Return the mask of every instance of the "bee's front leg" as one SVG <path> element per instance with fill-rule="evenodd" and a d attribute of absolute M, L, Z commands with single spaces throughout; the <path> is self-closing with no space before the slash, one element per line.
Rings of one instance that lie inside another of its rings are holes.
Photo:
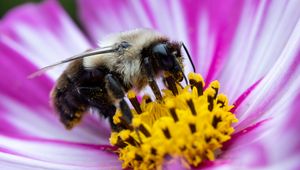
<path fill-rule="evenodd" d="M 145 66 L 146 70 L 145 68 L 148 78 L 148 83 L 152 90 L 157 100 L 162 101 L 162 96 L 159 88 L 156 82 L 154 77 L 154 73 L 153 69 L 151 65 L 150 59 L 151 58 L 148 57 L 144 58 L 143 62 Z"/>
<path fill-rule="evenodd" d="M 122 85 L 121 84 L 115 76 L 111 73 L 110 73 L 105 76 L 106 86 L 106 88 L 110 96 L 115 99 L 117 107 L 119 107 L 123 114 L 123 119 L 127 125 L 128 126 L 130 126 L 132 119 L 132 114 L 130 108 L 125 100 L 125 92 Z"/>

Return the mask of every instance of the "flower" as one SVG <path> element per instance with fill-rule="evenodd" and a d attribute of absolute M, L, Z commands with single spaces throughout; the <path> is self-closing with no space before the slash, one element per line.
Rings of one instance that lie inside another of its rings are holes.
<path fill-rule="evenodd" d="M 112 1 L 78 1 L 79 14 L 85 33 L 78 29 L 56 1 L 49 0 L 38 4 L 27 4 L 12 10 L 0 20 L 0 53 L 1 59 L 0 102 L 0 168 L 5 169 L 121 169 L 121 163 L 116 155 L 110 151 L 114 149 L 109 144 L 110 132 L 107 123 L 96 115 L 86 115 L 81 124 L 72 131 L 65 130 L 49 105 L 48 96 L 55 79 L 63 68 L 56 69 L 36 79 L 28 80 L 27 76 L 41 67 L 83 51 L 95 45 L 97 41 L 110 32 L 122 31 L 138 27 L 148 27 L 156 29 L 176 40 L 186 42 L 197 67 L 196 71 L 202 74 L 207 84 L 217 79 L 223 87 L 219 90 L 227 96 L 229 101 L 235 106 L 232 111 L 239 120 L 234 126 L 235 131 L 231 140 L 224 144 L 222 151 L 215 161 L 202 163 L 198 168 L 217 169 L 300 169 L 299 161 L 300 157 L 298 132 L 300 128 L 298 112 L 300 103 L 300 95 L 299 91 L 300 83 L 299 74 L 300 48 L 300 12 L 297 8 L 300 4 L 299 0 L 283 1 L 242 1 L 236 0 L 214 1 L 121 1 L 117 3 Z M 162 167 L 166 169 L 185 168 L 180 159 L 164 160 Z M 186 65 L 186 72 L 191 72 L 188 61 Z"/>

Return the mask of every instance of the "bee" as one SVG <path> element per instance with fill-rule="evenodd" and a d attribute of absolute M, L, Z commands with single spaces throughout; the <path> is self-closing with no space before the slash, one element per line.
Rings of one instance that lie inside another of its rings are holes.
<path fill-rule="evenodd" d="M 43 68 L 29 77 L 34 77 L 51 68 L 60 64 L 69 63 L 67 67 L 57 80 L 55 85 L 50 94 L 53 107 L 59 115 L 61 121 L 67 129 L 73 128 L 82 118 L 85 112 L 92 108 L 95 109 L 106 118 L 109 118 L 112 129 L 117 129 L 113 123 L 113 117 L 118 107 L 121 110 L 125 121 L 130 125 L 132 117 L 131 111 L 125 99 L 126 93 L 131 89 L 138 91 L 142 90 L 146 85 L 150 86 L 157 100 L 161 100 L 162 96 L 159 88 L 155 80 L 164 72 L 168 72 L 176 82 L 181 82 L 185 77 L 183 71 L 183 58 L 181 52 L 182 45 L 187 53 L 191 62 L 191 59 L 185 46 L 181 43 L 169 40 L 169 38 L 153 30 L 147 29 L 136 29 L 134 30 L 112 34 L 103 39 L 100 43 L 100 47 L 92 50 L 87 51 L 67 59 Z"/>

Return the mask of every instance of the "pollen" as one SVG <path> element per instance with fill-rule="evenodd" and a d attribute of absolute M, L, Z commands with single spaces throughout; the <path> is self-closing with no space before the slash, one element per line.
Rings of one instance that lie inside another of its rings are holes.
<path fill-rule="evenodd" d="M 112 132 L 110 140 L 111 144 L 118 147 L 119 158 L 122 162 L 122 168 L 143 169 L 162 169 L 163 164 L 166 159 L 179 158 L 185 162 L 183 164 L 195 167 L 205 160 L 214 161 L 222 149 L 222 144 L 230 139 L 234 130 L 232 126 L 237 120 L 234 114 L 229 111 L 234 107 L 228 104 L 227 97 L 223 94 L 219 94 L 220 85 L 218 81 L 211 82 L 205 90 L 203 78 L 199 74 L 191 73 L 188 75 L 189 85 L 183 87 L 169 79 L 167 87 L 173 87 L 168 89 L 163 90 L 163 97 L 162 101 L 152 101 L 149 96 L 143 96 L 142 100 L 138 101 L 135 93 L 131 90 L 127 95 L 132 104 L 134 109 L 132 109 L 133 116 L 132 123 L 129 127 L 116 132 Z M 113 120 L 116 125 L 121 124 L 122 113 L 118 110 Z"/>

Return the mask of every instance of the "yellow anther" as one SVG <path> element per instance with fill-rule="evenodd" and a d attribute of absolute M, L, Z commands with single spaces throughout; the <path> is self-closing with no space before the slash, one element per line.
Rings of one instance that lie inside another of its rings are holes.
<path fill-rule="evenodd" d="M 118 124 L 121 123 L 122 112 L 121 114 L 120 110 L 117 110 L 116 113 L 113 118 L 113 122 L 114 124 Z"/>
<path fill-rule="evenodd" d="M 204 86 L 204 82 L 202 76 L 200 74 L 194 73 L 193 74 L 192 72 L 188 74 L 188 78 L 189 80 L 193 80 L 197 82 L 203 82 L 203 86 Z"/>
<path fill-rule="evenodd" d="M 215 89 L 219 89 L 220 87 L 220 83 L 216 80 L 212 82 L 211 82 L 209 86 L 211 88 Z"/>
<path fill-rule="evenodd" d="M 127 96 L 129 99 L 135 98 L 136 96 L 135 92 L 133 90 L 129 90 L 131 91 L 128 91 Z"/>
<path fill-rule="evenodd" d="M 119 134 L 115 132 L 112 132 L 110 139 L 110 143 L 113 145 L 116 145 L 117 143 L 118 138 Z"/>
<path fill-rule="evenodd" d="M 211 88 L 207 88 L 204 92 L 205 97 L 206 96 L 210 96 L 213 97 L 215 94 L 216 93 L 215 90 Z"/>
<path fill-rule="evenodd" d="M 130 130 L 124 130 L 120 132 L 119 135 L 120 136 L 122 140 L 124 140 L 128 139 L 131 133 Z"/>

